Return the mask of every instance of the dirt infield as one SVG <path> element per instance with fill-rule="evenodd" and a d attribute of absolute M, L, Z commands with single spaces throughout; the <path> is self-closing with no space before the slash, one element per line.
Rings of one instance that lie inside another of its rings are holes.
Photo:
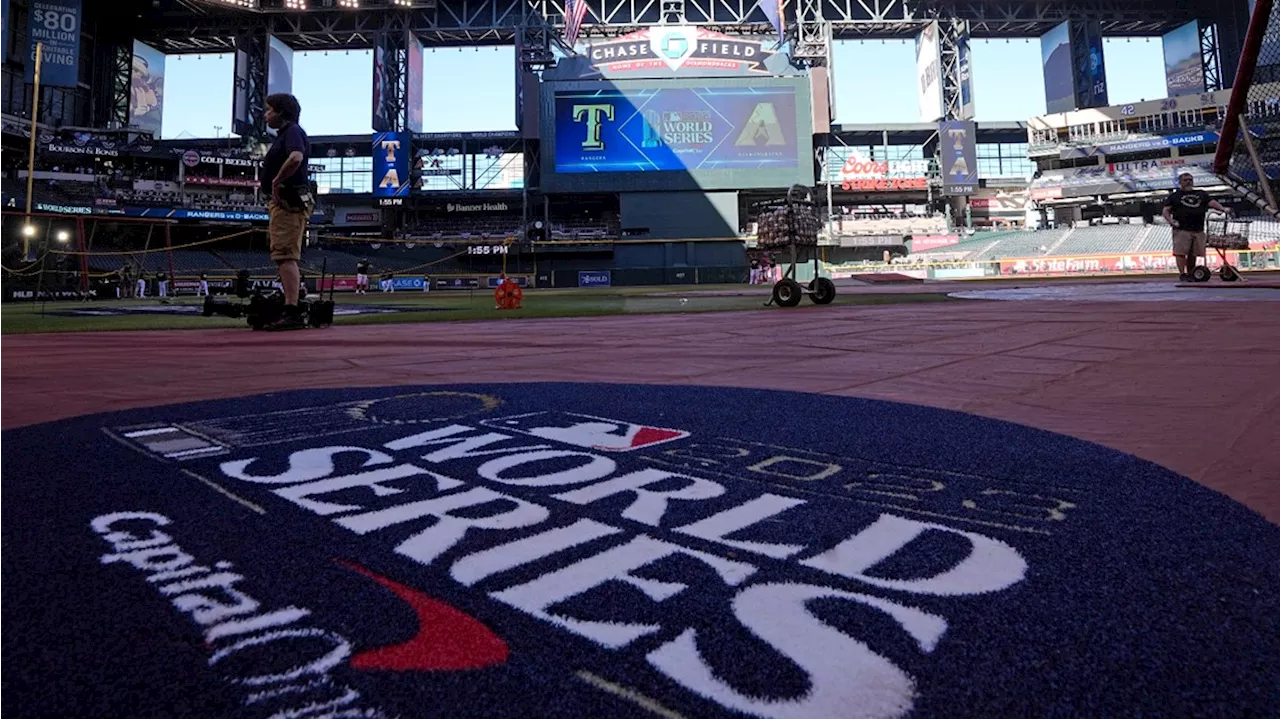
<path fill-rule="evenodd" d="M 7 428 L 104 411 L 253 394 L 282 389 L 466 382 L 587 381 L 764 387 L 885 399 L 953 409 L 1033 426 L 1104 444 L 1161 464 L 1225 493 L 1280 524 L 1280 424 L 1280 315 L 1274 302 L 1108 302 L 1018 301 L 851 307 L 813 307 L 705 314 L 334 327 L 326 330 L 263 335 L 242 329 L 5 336 L 3 426 Z M 801 407 L 779 407 L 780 422 L 815 422 Z"/>

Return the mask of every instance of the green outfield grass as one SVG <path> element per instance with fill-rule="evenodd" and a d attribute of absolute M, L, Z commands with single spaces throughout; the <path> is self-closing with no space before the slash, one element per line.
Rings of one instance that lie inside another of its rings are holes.
<path fill-rule="evenodd" d="M 389 294 L 374 292 L 361 297 L 343 293 L 335 296 L 338 308 L 358 306 L 393 306 L 407 310 L 395 313 L 340 316 L 335 319 L 336 325 L 594 316 L 628 314 L 683 313 L 760 310 L 769 297 L 767 288 L 755 290 L 759 294 L 726 296 L 715 292 L 744 291 L 743 285 L 705 286 L 670 286 L 593 289 L 532 290 L 525 292 L 523 306 L 520 310 L 496 310 L 491 291 L 439 291 L 426 296 L 408 290 Z M 177 314 L 94 316 L 68 316 L 69 312 L 130 308 L 164 308 L 156 299 L 91 302 L 8 303 L 0 307 L 0 329 L 5 334 L 51 332 L 130 330 L 208 329 L 222 327 L 246 327 L 245 320 Z M 867 294 L 838 296 L 832 306 L 953 301 L 943 294 L 919 293 L 903 294 Z M 194 298 L 173 299 L 170 306 L 198 307 L 201 303 Z M 772 307 L 777 312 L 794 311 Z M 807 299 L 800 308 L 811 306 Z"/>

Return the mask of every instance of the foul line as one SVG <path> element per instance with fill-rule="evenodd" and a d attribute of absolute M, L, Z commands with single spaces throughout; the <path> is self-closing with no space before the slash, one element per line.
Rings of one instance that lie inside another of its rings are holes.
<path fill-rule="evenodd" d="M 655 700 L 636 691 L 616 684 L 585 670 L 575 672 L 579 678 L 600 689 L 632 702 L 652 712 L 668 719 L 685 719 L 682 715 L 663 706 Z"/>
<path fill-rule="evenodd" d="M 265 509 L 240 497 L 212 481 L 196 473 L 186 469 L 179 469 L 185 474 L 198 480 L 240 504 L 261 515 L 267 514 Z"/>

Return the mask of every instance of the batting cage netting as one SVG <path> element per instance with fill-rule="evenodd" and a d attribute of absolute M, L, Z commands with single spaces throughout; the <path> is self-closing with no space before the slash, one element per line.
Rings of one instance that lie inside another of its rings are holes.
<path fill-rule="evenodd" d="M 1215 157 L 1214 171 L 1261 210 L 1280 219 L 1280 208 L 1273 189 L 1280 178 L 1280 4 L 1272 0 L 1256 0 L 1238 66 Z"/>

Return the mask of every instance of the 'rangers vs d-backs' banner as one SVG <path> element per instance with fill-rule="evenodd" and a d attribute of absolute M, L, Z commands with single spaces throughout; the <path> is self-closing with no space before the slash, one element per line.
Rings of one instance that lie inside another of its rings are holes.
<path fill-rule="evenodd" d="M 28 32 L 28 49 L 25 67 L 25 82 L 30 83 L 34 82 L 36 44 L 41 43 L 41 86 L 75 87 L 79 79 L 79 51 L 82 13 L 80 0 L 34 0 L 29 7 Z M 7 38 L 9 21 L 8 6 L 6 2 L 4 20 L 4 30 Z"/>
<path fill-rule="evenodd" d="M 387 197 L 406 196 L 410 194 L 410 163 L 412 155 L 412 137 L 411 133 L 383 132 L 374 134 L 372 145 L 373 197 Z"/>
<path fill-rule="evenodd" d="M 774 52 L 772 42 L 763 42 L 759 36 L 732 36 L 691 25 L 649 27 L 620 37 L 593 39 L 578 46 L 580 54 L 560 60 L 556 67 L 544 73 L 545 79 L 685 77 L 694 76 L 708 77 L 803 74 L 790 66 L 784 52 Z"/>

